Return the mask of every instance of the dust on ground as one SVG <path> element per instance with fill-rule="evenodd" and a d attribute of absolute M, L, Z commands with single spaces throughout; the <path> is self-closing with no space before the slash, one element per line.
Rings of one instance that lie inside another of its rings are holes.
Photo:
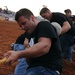
<path fill-rule="evenodd" d="M 20 28 L 16 22 L 12 22 L 0 20 L 0 59 L 4 58 L 3 57 L 3 54 L 8 51 L 10 50 L 10 44 L 15 42 L 15 41 L 20 34 L 24 32 L 24 31 L 20 29 Z M 75 75 L 75 57 L 75 53 L 73 53 L 73 60 L 74 62 L 69 62 L 64 60 L 63 63 L 63 70 L 61 75 Z M 0 75 L 4 75 L 13 74 L 15 66 L 16 66 L 17 62 L 17 61 L 11 65 L 10 64 L 8 65 L 3 65 L 5 64 L 0 65 Z"/>

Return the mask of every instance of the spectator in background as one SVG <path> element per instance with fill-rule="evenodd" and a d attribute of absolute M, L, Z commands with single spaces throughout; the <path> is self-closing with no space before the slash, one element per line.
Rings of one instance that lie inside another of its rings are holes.
<path fill-rule="evenodd" d="M 3 6 L 6 8 L 3 10 L 6 15 L 7 13 L 8 15 L 9 11 L 7 6 Z"/>
<path fill-rule="evenodd" d="M 2 13 L 2 8 L 0 8 L 0 13 Z"/>
<path fill-rule="evenodd" d="M 8 21 L 9 21 L 9 17 L 5 17 L 5 20 Z"/>

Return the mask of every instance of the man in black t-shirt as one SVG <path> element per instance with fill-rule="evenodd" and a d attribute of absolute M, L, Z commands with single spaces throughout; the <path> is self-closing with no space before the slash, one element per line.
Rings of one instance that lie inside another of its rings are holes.
<path fill-rule="evenodd" d="M 72 15 L 72 11 L 69 9 L 65 9 L 64 12 L 67 17 L 70 17 Z"/>
<path fill-rule="evenodd" d="M 69 18 L 64 15 L 64 14 L 57 12 L 58 13 L 53 13 L 47 8 L 42 8 L 40 12 L 40 15 L 44 18 L 50 21 L 51 22 L 56 22 L 61 25 L 62 29 L 61 35 L 59 37 L 61 45 L 63 56 L 65 58 L 66 49 L 67 51 L 69 47 L 73 45 L 74 41 L 75 29 L 75 27 L 69 19 Z M 69 59 L 66 55 L 66 60 L 70 60 L 68 61 L 72 60 L 71 56 Z"/>
<path fill-rule="evenodd" d="M 56 75 L 60 75 L 60 74 L 62 70 L 62 59 L 61 48 L 59 40 L 54 28 L 49 22 L 45 21 L 40 21 L 39 23 L 39 21 L 35 19 L 35 17 L 32 12 L 28 9 L 24 8 L 25 9 L 21 9 L 16 13 L 15 18 L 15 19 L 21 28 L 27 32 L 29 34 L 31 34 L 31 39 L 35 40 L 34 41 L 34 45 L 24 50 L 15 52 L 16 51 L 9 51 L 4 54 L 4 56 L 8 58 L 6 62 L 7 63 L 11 62 L 10 63 L 14 62 L 19 58 L 20 58 L 24 57 L 29 59 L 29 63 L 28 61 L 29 66 L 27 70 L 25 75 L 53 75 L 51 74 Z"/>
<path fill-rule="evenodd" d="M 74 24 L 74 20 L 73 22 L 74 18 L 72 14 L 72 11 L 69 9 L 65 9 L 64 11 L 65 15 L 69 18 L 72 23 Z M 66 52 L 65 56 L 69 57 L 70 59 L 70 56 L 72 60 L 72 54 L 73 50 L 72 46 L 68 48 L 70 49 L 66 50 L 69 52 Z"/>

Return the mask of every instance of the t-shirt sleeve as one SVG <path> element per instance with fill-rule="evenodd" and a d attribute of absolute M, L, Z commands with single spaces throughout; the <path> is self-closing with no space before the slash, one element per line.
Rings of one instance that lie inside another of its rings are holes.
<path fill-rule="evenodd" d="M 25 37 L 27 37 L 27 33 L 24 33 L 20 35 L 16 40 L 15 44 L 24 44 Z"/>

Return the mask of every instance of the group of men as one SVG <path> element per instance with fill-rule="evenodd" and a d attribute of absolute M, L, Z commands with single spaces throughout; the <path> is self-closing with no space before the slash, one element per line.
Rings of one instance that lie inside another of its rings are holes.
<path fill-rule="evenodd" d="M 18 59 L 26 58 L 25 62 L 27 62 L 26 72 L 25 73 L 21 73 L 21 75 L 60 75 L 62 72 L 63 65 L 62 60 L 63 58 L 70 61 L 72 58 L 69 56 L 67 55 L 66 57 L 66 53 L 70 50 L 69 49 L 74 43 L 74 39 L 75 31 L 74 26 L 67 16 L 61 13 L 53 13 L 47 8 L 42 8 L 40 12 L 40 14 L 43 18 L 49 20 L 47 21 L 41 21 L 37 20 L 32 12 L 28 9 L 24 8 L 25 9 L 20 9 L 20 10 L 16 12 L 15 19 L 19 25 L 24 31 L 25 29 L 25 33 L 23 34 L 18 38 L 16 43 L 23 44 L 25 45 L 26 44 L 29 43 L 29 47 L 25 48 L 27 47 L 25 46 L 23 50 L 20 50 L 16 49 L 19 51 L 9 51 L 4 54 L 4 56 L 8 58 L 6 62 L 7 63 L 12 63 L 16 61 Z M 61 27 L 62 31 L 61 29 L 61 34 L 58 36 L 56 28 L 50 23 L 54 22 L 58 23 Z M 25 44 L 25 38 L 29 39 L 28 40 L 28 43 L 27 40 Z M 24 62 L 23 60 L 22 64 Z M 17 73 L 13 74 L 16 75 L 16 74 Z M 22 37 L 21 39 L 19 38 Z M 19 39 L 19 43 L 18 41 Z M 32 39 L 34 40 L 31 40 Z"/>

